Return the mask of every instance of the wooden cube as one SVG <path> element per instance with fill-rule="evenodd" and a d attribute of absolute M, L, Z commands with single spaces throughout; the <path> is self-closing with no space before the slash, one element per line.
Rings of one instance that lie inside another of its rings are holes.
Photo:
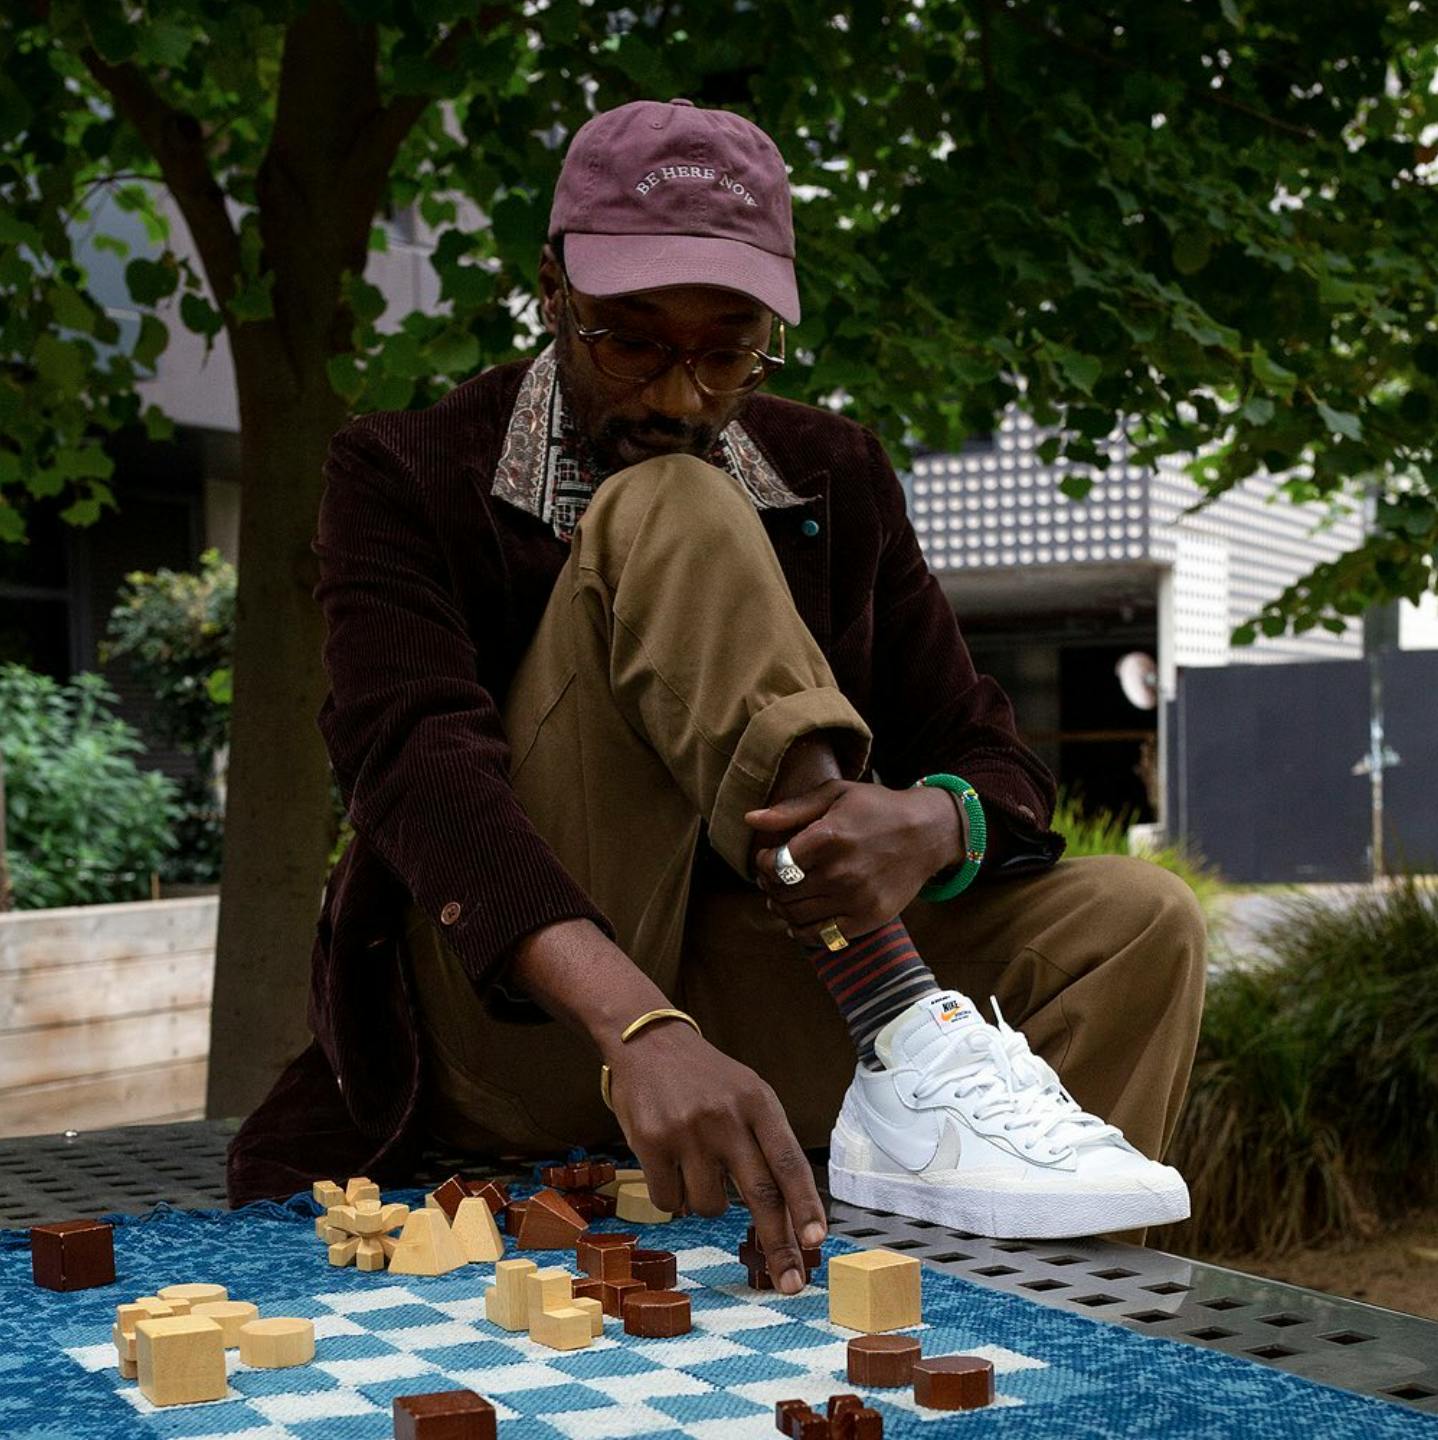
<path fill-rule="evenodd" d="M 868 1333 L 896 1330 L 921 1324 L 921 1267 L 917 1260 L 880 1248 L 829 1258 L 828 1266 L 829 1318 L 831 1323 L 847 1328 Z"/>
<path fill-rule="evenodd" d="M 223 1399 L 227 1393 L 224 1336 L 219 1324 L 205 1317 L 190 1315 L 141 1321 L 135 1326 L 137 1375 L 141 1393 L 156 1406 L 197 1403 Z"/>
<path fill-rule="evenodd" d="M 427 1394 L 396 1397 L 393 1402 L 393 1433 L 396 1440 L 497 1440 L 497 1418 L 493 1405 L 471 1390 L 452 1390 Z"/>
<path fill-rule="evenodd" d="M 34 1226 L 30 1231 L 33 1281 L 36 1285 L 55 1291 L 67 1292 L 114 1283 L 116 1279 L 112 1225 L 86 1218 Z"/>

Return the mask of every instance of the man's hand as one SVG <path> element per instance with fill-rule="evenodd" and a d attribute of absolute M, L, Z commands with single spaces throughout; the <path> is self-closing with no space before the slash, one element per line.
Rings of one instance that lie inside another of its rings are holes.
<path fill-rule="evenodd" d="M 929 786 L 897 791 L 869 783 L 831 779 L 806 793 L 745 814 L 747 824 L 773 841 L 755 850 L 755 879 L 768 898 L 769 910 L 785 919 L 793 937 L 811 945 L 823 945 L 818 927 L 834 920 L 846 936 L 862 935 L 890 921 L 907 907 L 932 875 L 959 859 L 968 843 L 957 809 L 946 792 Z M 774 870 L 776 850 L 786 835 L 794 862 L 805 872 L 804 882 L 791 886 L 778 881 Z"/>
<path fill-rule="evenodd" d="M 655 1023 L 605 1056 L 611 1068 L 611 1098 L 626 1137 L 644 1170 L 651 1199 L 662 1209 L 673 1211 L 683 1206 L 704 1216 L 719 1216 L 728 1208 L 725 1175 L 732 1177 L 752 1216 L 758 1239 L 780 1292 L 795 1294 L 805 1285 L 799 1245 L 820 1245 L 826 1232 L 824 1212 L 809 1164 L 772 1089 L 751 1070 L 721 1053 L 680 1021 Z"/>

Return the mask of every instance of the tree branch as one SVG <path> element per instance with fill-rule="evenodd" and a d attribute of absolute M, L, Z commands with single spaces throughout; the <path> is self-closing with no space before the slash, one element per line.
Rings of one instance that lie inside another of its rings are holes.
<path fill-rule="evenodd" d="M 132 64 L 110 65 L 89 46 L 80 51 L 80 58 L 97 82 L 110 94 L 121 114 L 128 120 L 155 157 L 167 187 L 182 212 L 201 257 L 217 302 L 223 307 L 233 293 L 241 265 L 238 238 L 225 205 L 224 192 L 210 171 L 201 125 L 193 116 L 172 106 L 159 95 L 139 69 Z"/>

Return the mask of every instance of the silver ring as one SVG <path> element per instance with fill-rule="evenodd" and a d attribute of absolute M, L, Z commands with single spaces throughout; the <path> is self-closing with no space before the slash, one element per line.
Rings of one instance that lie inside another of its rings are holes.
<path fill-rule="evenodd" d="M 779 847 L 775 856 L 775 873 L 778 880 L 785 885 L 797 885 L 805 879 L 805 873 L 794 861 L 787 842 Z"/>

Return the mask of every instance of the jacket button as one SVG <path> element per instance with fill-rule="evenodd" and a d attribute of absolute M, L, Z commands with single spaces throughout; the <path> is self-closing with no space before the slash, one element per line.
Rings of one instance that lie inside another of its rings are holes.
<path fill-rule="evenodd" d="M 444 905 L 439 917 L 442 924 L 451 925 L 455 923 L 461 914 L 462 907 L 458 902 L 452 901 Z"/>
<path fill-rule="evenodd" d="M 820 530 L 819 522 L 814 519 L 810 518 L 804 520 L 800 528 L 803 535 L 811 538 L 818 535 Z"/>

